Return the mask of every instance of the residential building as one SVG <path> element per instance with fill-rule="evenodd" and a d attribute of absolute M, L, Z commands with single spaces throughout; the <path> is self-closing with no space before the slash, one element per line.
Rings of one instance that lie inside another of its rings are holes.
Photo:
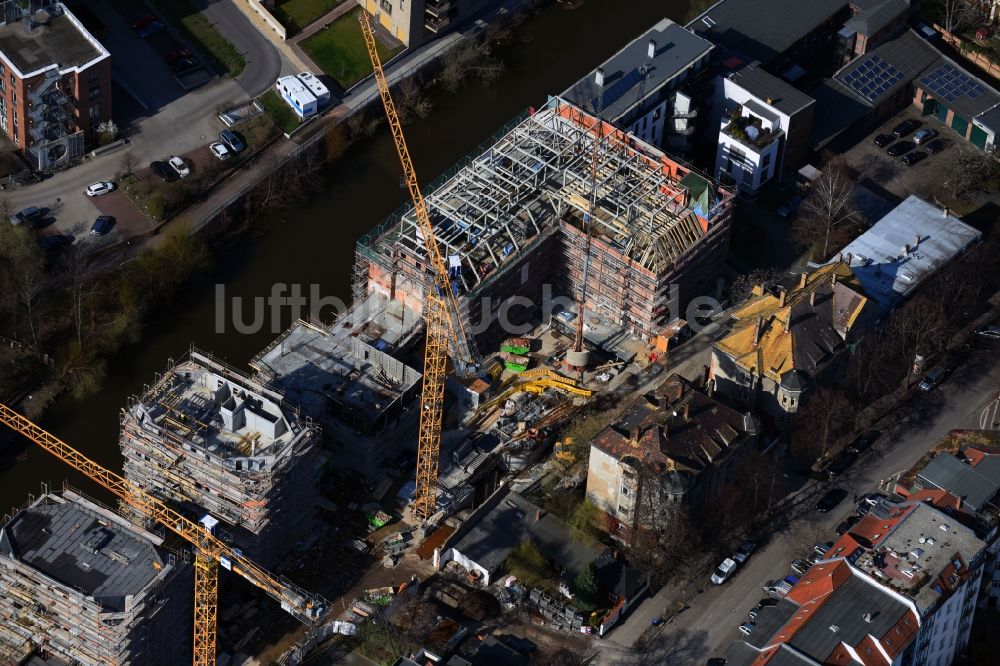
<path fill-rule="evenodd" d="M 968 644 L 976 600 L 979 593 L 986 551 L 985 543 L 961 523 L 922 501 L 898 504 L 882 503 L 833 546 L 827 557 L 810 568 L 780 603 L 761 610 L 755 631 L 746 639 L 732 644 L 726 654 L 728 666 L 756 666 L 784 664 L 878 663 L 894 666 L 950 666 Z"/>
<path fill-rule="evenodd" d="M 843 55 L 839 62 L 844 64 L 866 53 L 906 29 L 911 7 L 911 0 L 851 0 L 850 4 L 851 16 L 838 33 L 839 46 Z"/>
<path fill-rule="evenodd" d="M 1000 606 L 1000 521 L 1000 449 L 997 445 L 997 430 L 975 431 L 955 430 L 930 450 L 931 458 L 924 457 L 911 469 L 888 482 L 886 488 L 907 499 L 929 503 L 972 530 L 989 545 L 984 568 L 984 583 L 979 605 L 994 608 Z"/>
<path fill-rule="evenodd" d="M 496 0 L 357 0 L 358 4 L 366 10 L 371 16 L 376 17 L 378 22 L 390 35 L 410 48 L 416 47 L 440 34 L 448 31 L 490 6 Z"/>
<path fill-rule="evenodd" d="M 97 126 L 111 118 L 112 107 L 110 54 L 62 3 L 34 3 L 45 6 L 32 13 L 22 8 L 20 3 L 6 2 L 3 7 L 0 26 L 0 127 L 10 141 L 20 149 L 35 169 L 48 169 L 81 157 L 87 149 L 97 143 Z"/>
<path fill-rule="evenodd" d="M 808 150 L 808 139 L 813 117 L 814 100 L 788 83 L 772 75 L 758 64 L 753 64 L 718 79 L 717 94 L 721 99 L 722 116 L 715 162 L 715 177 L 720 183 L 737 188 L 751 195 L 773 179 L 780 179 L 804 163 Z"/>
<path fill-rule="evenodd" d="M 650 398 L 643 396 L 635 399 L 618 420 L 595 436 L 591 442 L 587 481 L 587 495 L 604 514 L 606 529 L 612 537 L 630 545 L 644 520 L 649 520 L 649 513 L 664 503 L 681 503 L 694 506 L 710 501 L 731 477 L 745 455 L 756 443 L 759 427 L 753 416 L 725 405 L 696 389 L 690 382 L 675 374 L 668 378 Z"/>
<path fill-rule="evenodd" d="M 34 651 L 85 666 L 127 665 L 142 666 L 171 666 L 191 661 L 191 643 L 193 568 L 177 553 L 165 547 L 161 537 L 133 526 L 125 518 L 68 489 L 58 494 L 48 492 L 6 518 L 0 530 L 0 656 L 11 657 L 9 646 L 27 646 L 16 659 L 3 663 L 24 663 Z"/>
<path fill-rule="evenodd" d="M 282 394 L 272 386 L 251 378 L 194 349 L 180 363 L 173 363 L 139 396 L 131 398 L 121 420 L 120 446 L 124 457 L 124 477 L 138 487 L 197 519 L 208 513 L 220 522 L 218 530 L 225 540 L 265 567 L 271 567 L 312 530 L 321 463 L 317 455 L 319 431 L 312 421 L 285 403 Z"/>
<path fill-rule="evenodd" d="M 694 87 L 699 81 L 707 82 L 708 64 L 713 44 L 668 19 L 663 19 L 564 92 L 560 97 L 584 110 L 592 111 L 649 144 L 674 152 L 688 152 L 699 113 Z"/>
<path fill-rule="evenodd" d="M 836 140 L 843 136 L 845 141 L 853 141 L 851 129 L 872 127 L 911 105 L 917 108 L 930 126 L 948 127 L 963 139 L 983 149 L 991 148 L 996 142 L 996 135 L 1000 127 L 1000 92 L 944 54 L 913 30 L 909 30 L 853 60 L 811 91 L 817 102 L 817 111 L 809 141 L 813 149 L 840 147 Z"/>
<path fill-rule="evenodd" d="M 484 349 L 509 334 L 490 326 L 503 314 L 511 325 L 552 314 L 544 310 L 558 296 L 571 303 L 581 298 L 585 263 L 587 270 L 585 311 L 588 323 L 598 319 L 619 337 L 651 342 L 693 297 L 712 292 L 727 255 L 731 229 L 732 193 L 652 146 L 604 121 L 599 127 L 594 116 L 559 98 L 551 98 L 546 107 L 516 118 L 443 179 L 424 189 L 428 210 L 442 254 L 449 259 L 459 303 Z M 375 293 L 420 313 L 432 277 L 423 239 L 411 207 L 406 206 L 357 243 L 354 302 Z M 591 220 L 593 150 L 598 150 L 595 204 Z"/>
<path fill-rule="evenodd" d="M 942 209 L 914 195 L 910 196 L 863 233 L 848 244 L 831 263 L 846 263 L 866 296 L 873 300 L 884 311 L 889 311 L 914 292 L 930 276 L 980 242 L 982 235 L 979 231 Z"/>
<path fill-rule="evenodd" d="M 807 72 L 822 72 L 830 66 L 837 32 L 850 16 L 848 0 L 812 0 L 808 3 L 797 0 L 721 0 L 712 5 L 687 25 L 688 29 L 721 47 L 720 57 L 725 60 L 735 57 L 744 63 L 759 62 L 768 72 L 795 82 Z"/>
<path fill-rule="evenodd" d="M 709 383 L 718 393 L 740 401 L 774 418 L 778 428 L 789 428 L 806 391 L 860 333 L 876 320 L 877 310 L 865 295 L 845 261 L 826 265 L 783 282 L 770 292 L 756 286 L 749 301 L 732 312 L 731 330 L 713 344 Z"/>

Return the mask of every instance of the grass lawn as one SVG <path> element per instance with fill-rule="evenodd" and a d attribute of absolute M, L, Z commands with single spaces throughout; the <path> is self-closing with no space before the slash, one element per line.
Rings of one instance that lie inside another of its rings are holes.
<path fill-rule="evenodd" d="M 210 24 L 209 20 L 192 5 L 189 0 L 151 0 L 158 12 L 165 18 L 186 38 L 207 56 L 213 58 L 222 65 L 230 76 L 235 77 L 242 73 L 247 64 L 241 53 Z"/>
<path fill-rule="evenodd" d="M 346 0 L 287 0 L 277 5 L 272 13 L 291 34 L 300 32 L 306 27 L 339 5 Z"/>
<path fill-rule="evenodd" d="M 289 133 L 299 126 L 300 122 L 298 117 L 288 104 L 283 100 L 275 90 L 271 89 L 266 92 L 259 98 L 262 105 L 276 125 L 285 133 Z"/>
<path fill-rule="evenodd" d="M 345 90 L 369 74 L 372 70 L 360 25 L 358 21 L 358 12 L 362 11 L 360 7 L 338 19 L 330 25 L 300 43 L 303 49 L 325 72 L 336 80 Z M 378 42 L 378 51 L 383 63 L 403 49 L 402 45 L 395 49 L 391 49 Z"/>

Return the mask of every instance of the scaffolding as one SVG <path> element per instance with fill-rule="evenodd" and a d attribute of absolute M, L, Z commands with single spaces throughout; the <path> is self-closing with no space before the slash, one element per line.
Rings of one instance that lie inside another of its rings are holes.
<path fill-rule="evenodd" d="M 320 463 L 316 455 L 320 432 L 310 419 L 284 403 L 283 395 L 264 382 L 255 381 L 202 352 L 193 349 L 180 363 L 168 362 L 168 370 L 147 387 L 141 396 L 131 398 L 122 414 L 120 443 L 126 478 L 157 497 L 199 517 L 207 512 L 225 523 L 224 531 L 244 553 L 268 567 L 280 559 L 312 526 L 311 516 L 316 497 Z"/>
<path fill-rule="evenodd" d="M 545 108 L 512 121 L 484 145 L 426 188 L 426 201 L 437 238 L 467 310 L 473 300 L 485 297 L 535 296 L 540 282 L 557 280 L 568 294 L 580 294 L 586 227 L 592 227 L 591 265 L 597 270 L 593 289 L 588 289 L 588 308 L 605 308 L 612 319 L 651 336 L 665 323 L 668 283 L 677 279 L 679 270 L 702 270 L 688 260 L 700 247 L 720 237 L 723 255 L 728 241 L 732 194 L 638 139 L 607 124 L 561 99 L 552 98 Z M 409 206 L 405 206 L 359 241 L 353 282 L 355 298 L 375 292 L 404 301 L 419 312 L 431 280 L 423 237 Z M 547 238 L 558 237 L 562 252 L 549 255 Z M 591 188 L 596 202 L 592 224 L 589 219 Z"/>
<path fill-rule="evenodd" d="M 190 658 L 191 570 L 176 553 L 163 546 L 160 537 L 138 529 L 110 509 L 68 487 L 60 494 L 46 492 L 4 519 L 0 541 L 0 626 L 4 627 L 0 644 L 28 646 L 31 652 L 46 651 L 87 666 L 144 664 L 168 666 Z"/>

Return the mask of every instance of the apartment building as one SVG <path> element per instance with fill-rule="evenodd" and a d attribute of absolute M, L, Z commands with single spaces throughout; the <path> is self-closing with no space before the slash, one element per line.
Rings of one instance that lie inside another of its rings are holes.
<path fill-rule="evenodd" d="M 111 118 L 112 104 L 110 54 L 62 3 L 54 2 L 32 12 L 20 8 L 17 3 L 3 3 L 3 22 L 0 26 L 0 127 L 10 141 L 20 148 L 35 169 L 47 169 L 80 157 L 96 142 L 98 125 Z"/>
<path fill-rule="evenodd" d="M 357 0 L 359 5 L 369 12 L 390 35 L 407 46 L 412 48 L 432 39 L 439 34 L 447 31 L 495 3 L 495 0 Z"/>

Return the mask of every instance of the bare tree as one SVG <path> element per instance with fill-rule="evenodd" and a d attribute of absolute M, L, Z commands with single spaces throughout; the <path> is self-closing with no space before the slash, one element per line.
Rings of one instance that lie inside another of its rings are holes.
<path fill-rule="evenodd" d="M 863 217 L 855 206 L 852 182 L 845 173 L 842 167 L 832 163 L 813 183 L 811 191 L 802 204 L 801 211 L 794 223 L 792 234 L 796 241 L 803 246 L 813 250 L 816 260 L 824 260 L 829 257 L 832 247 L 838 246 L 847 236 L 852 227 L 862 221 Z"/>
<path fill-rule="evenodd" d="M 943 182 L 951 197 L 957 197 L 977 190 L 996 175 L 998 170 L 997 160 L 993 154 L 981 151 L 963 150 L 952 150 L 941 165 L 944 177 Z"/>
<path fill-rule="evenodd" d="M 759 285 L 766 289 L 776 284 L 783 275 L 783 271 L 772 268 L 758 268 L 746 274 L 739 275 L 729 286 L 729 302 L 734 305 L 742 303 L 749 297 L 754 287 Z"/>
<path fill-rule="evenodd" d="M 505 69 L 503 63 L 492 55 L 487 45 L 478 42 L 472 38 L 464 38 L 461 42 L 443 56 L 443 67 L 441 73 L 442 81 L 447 89 L 452 91 L 457 90 L 467 77 L 475 75 L 487 83 L 494 81 L 502 74 Z"/>
<path fill-rule="evenodd" d="M 821 460 L 827 457 L 836 441 L 850 432 L 854 425 L 854 411 L 841 389 L 832 387 L 819 387 L 809 396 L 797 416 L 797 423 L 793 438 L 793 450 L 800 455 L 808 457 L 810 461 Z"/>
<path fill-rule="evenodd" d="M 130 150 L 126 150 L 121 156 L 119 160 L 119 166 L 122 172 L 122 176 L 130 179 L 133 177 L 135 168 L 138 166 L 138 161 L 134 155 L 132 154 Z"/>
<path fill-rule="evenodd" d="M 416 74 L 404 79 L 399 83 L 394 92 L 394 97 L 398 102 L 400 118 L 404 124 L 411 122 L 416 119 L 425 118 L 432 111 L 432 104 L 424 89 L 421 85 Z"/>
<path fill-rule="evenodd" d="M 71 312 L 77 344 L 83 349 L 84 305 L 90 286 L 89 276 L 90 264 L 90 255 L 78 246 L 72 246 L 67 251 L 62 263 L 63 272 L 66 279 Z"/>
<path fill-rule="evenodd" d="M 22 225 L 15 227 L 6 224 L 4 231 L 0 236 L 0 254 L 3 258 L 7 274 L 14 293 L 21 306 L 25 307 L 32 344 L 37 346 L 38 340 L 35 323 L 35 309 L 38 297 L 44 287 L 44 262 L 40 248 L 32 233 Z"/>
<path fill-rule="evenodd" d="M 941 26 L 947 31 L 954 34 L 963 27 L 966 22 L 975 15 L 975 3 L 968 0 L 937 0 L 934 7 L 941 22 Z"/>
<path fill-rule="evenodd" d="M 354 138 L 362 135 L 365 131 L 366 120 L 363 110 L 359 110 L 349 116 L 346 122 L 350 138 Z"/>

